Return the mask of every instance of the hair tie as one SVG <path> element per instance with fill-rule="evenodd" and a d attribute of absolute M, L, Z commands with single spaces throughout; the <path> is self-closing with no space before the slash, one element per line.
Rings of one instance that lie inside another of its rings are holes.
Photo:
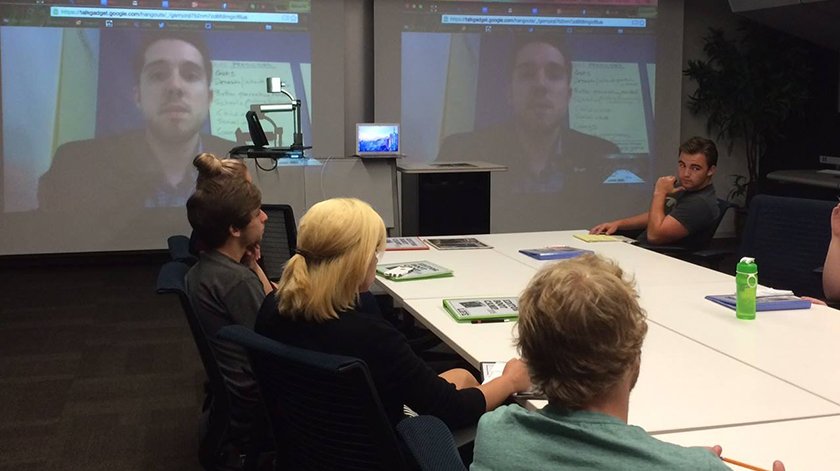
<path fill-rule="evenodd" d="M 306 261 L 308 263 L 322 262 L 328 260 L 335 258 L 335 255 L 325 256 L 316 255 L 304 249 L 295 249 L 295 253 L 302 256 Z"/>

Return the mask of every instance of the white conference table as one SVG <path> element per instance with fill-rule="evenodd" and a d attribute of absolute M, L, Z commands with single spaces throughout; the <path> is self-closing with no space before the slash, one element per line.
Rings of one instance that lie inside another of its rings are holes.
<path fill-rule="evenodd" d="M 814 305 L 808 310 L 758 312 L 755 320 L 747 321 L 737 319 L 732 310 L 705 300 L 704 296 L 710 294 L 725 294 L 734 292 L 734 282 L 705 285 L 685 285 L 674 288 L 662 286 L 646 287 L 640 290 L 641 305 L 647 312 L 650 320 L 707 346 L 834 402 L 840 405 L 840 312 L 825 306 Z"/>
<path fill-rule="evenodd" d="M 598 254 L 620 262 L 622 269 L 633 276 L 639 286 L 691 284 L 721 282 L 727 281 L 732 278 L 725 274 L 686 262 L 623 242 L 602 242 L 588 243 L 574 237 L 574 234 L 585 234 L 587 231 L 556 231 L 546 232 L 494 234 L 475 236 L 479 240 L 493 246 L 495 250 L 531 267 L 537 269 L 553 261 L 539 261 L 519 253 L 520 249 L 536 248 L 554 245 L 566 245 L 594 251 Z"/>
<path fill-rule="evenodd" d="M 755 427 L 779 440 L 780 450 L 791 449 L 794 456 L 807 455 L 799 445 L 812 433 L 823 433 L 822 424 L 836 422 L 825 419 L 801 420 L 802 433 L 780 436 L 794 420 L 835 415 L 840 422 L 840 375 L 834 374 L 840 366 L 840 312 L 817 305 L 808 310 L 761 313 L 756 321 L 737 321 L 734 312 L 703 299 L 704 295 L 732 293 L 735 285 L 733 277 L 621 242 L 586 243 L 572 236 L 580 231 L 482 235 L 472 236 L 490 245 L 493 249 L 387 252 L 382 263 L 428 260 L 454 270 L 456 276 L 449 278 L 396 282 L 376 278 L 379 285 L 394 296 L 395 300 L 474 366 L 483 361 L 501 361 L 517 355 L 513 345 L 513 323 L 457 324 L 442 307 L 442 298 L 519 295 L 537 270 L 551 261 L 538 261 L 518 253 L 519 249 L 563 244 L 588 249 L 617 261 L 625 272 L 634 276 L 642 304 L 649 316 L 649 332 L 644 346 L 641 376 L 631 398 L 630 422 L 655 433 L 685 432 L 687 437 L 715 436 L 737 428 Z M 769 466 L 776 454 L 766 454 L 759 446 L 753 454 L 732 453 L 733 458 Z M 726 439 L 716 440 L 728 450 Z M 684 436 L 670 433 L 662 439 Z M 686 444 L 705 444 L 703 440 Z"/>
<path fill-rule="evenodd" d="M 787 471 L 831 470 L 840 468 L 840 421 L 840 416 L 827 417 L 768 423 L 677 433 L 653 434 L 661 440 L 686 446 L 710 446 L 721 443 L 723 449 L 722 456 L 770 470 L 774 459 L 783 461 Z M 741 467 L 730 465 L 733 470 L 745 470 Z"/>
<path fill-rule="evenodd" d="M 630 422 L 651 431 L 670 431 L 748 423 L 767 420 L 778 420 L 840 413 L 840 406 L 778 379 L 653 323 L 649 323 L 649 331 L 644 344 L 640 377 L 631 398 Z M 518 356 L 513 343 L 515 323 L 511 322 L 478 324 L 456 323 L 442 306 L 440 298 L 404 299 L 404 307 L 473 366 L 478 367 L 480 362 L 503 361 Z M 532 401 L 536 407 L 542 407 L 545 401 Z M 750 398 L 743 402 L 739 398 Z"/>
<path fill-rule="evenodd" d="M 391 251 L 385 253 L 382 263 L 394 263 L 427 260 L 454 270 L 455 276 L 450 278 L 398 282 L 377 278 L 379 285 L 396 298 L 403 299 L 438 297 L 512 296 L 522 291 L 539 268 L 554 261 L 540 261 L 519 253 L 518 249 L 543 247 L 550 245 L 567 245 L 588 249 L 619 262 L 623 270 L 633 277 L 638 287 L 659 286 L 672 287 L 682 285 L 729 283 L 734 287 L 734 279 L 728 275 L 622 242 L 586 243 L 572 236 L 583 231 L 557 231 L 530 233 L 494 234 L 471 236 L 494 247 L 490 249 L 440 250 L 432 248 L 428 250 Z"/>

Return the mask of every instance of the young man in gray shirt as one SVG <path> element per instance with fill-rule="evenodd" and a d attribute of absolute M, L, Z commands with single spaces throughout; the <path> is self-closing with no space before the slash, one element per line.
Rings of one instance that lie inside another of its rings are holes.
<path fill-rule="evenodd" d="M 702 236 L 718 218 L 719 210 L 712 178 L 715 172 L 718 154 L 714 141 L 700 137 L 692 137 L 679 147 L 678 176 L 662 176 L 656 182 L 649 211 L 630 217 L 600 224 L 589 230 L 593 234 L 612 234 L 617 231 L 644 230 L 637 238 L 642 243 L 654 245 L 678 244 L 689 248 L 693 248 L 703 243 Z"/>
<path fill-rule="evenodd" d="M 258 311 L 267 294 L 273 290 L 273 286 L 257 263 L 260 256 L 259 247 L 267 217 L 261 209 L 261 195 L 259 190 L 249 179 L 246 171 L 237 174 L 227 171 L 220 160 L 203 154 L 194 161 L 199 173 L 197 188 L 187 202 L 188 217 L 197 237 L 206 248 L 195 265 L 187 274 L 186 285 L 191 304 L 205 333 L 226 385 L 231 404 L 231 421 L 223 449 L 222 465 L 234 470 L 239 467 L 238 459 L 244 445 L 257 437 L 264 437 L 266 424 L 257 385 L 253 377 L 246 352 L 235 344 L 215 338 L 217 333 L 224 326 L 238 324 L 253 328 Z"/>

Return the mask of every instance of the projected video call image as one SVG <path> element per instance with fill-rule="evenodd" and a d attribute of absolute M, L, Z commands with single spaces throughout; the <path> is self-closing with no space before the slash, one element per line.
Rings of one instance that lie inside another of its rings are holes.
<path fill-rule="evenodd" d="M 35 36 L 43 43 L 61 42 L 54 55 L 45 55 L 37 66 L 49 70 L 57 62 L 82 64 L 60 68 L 52 103 L 42 103 L 38 113 L 53 117 L 52 126 L 29 129 L 28 133 L 4 132 L 4 208 L 5 212 L 38 208 L 44 211 L 65 211 L 82 206 L 157 207 L 182 206 L 195 185 L 190 160 L 201 151 L 223 156 L 236 145 L 249 139 L 244 115 L 250 104 L 269 103 L 278 98 L 265 92 L 266 76 L 284 76 L 292 91 L 306 103 L 309 86 L 309 45 L 306 33 L 262 33 L 218 32 L 210 34 L 177 31 L 93 30 L 66 30 L 46 33 L 45 28 L 24 28 L 18 40 Z M 4 111 L 9 115 L 34 112 L 31 103 L 16 96 L 10 80 L 4 80 Z M 3 72 L 11 77 L 19 64 L 3 40 Z M 261 48 L 259 53 L 247 53 L 253 44 L 271 40 L 289 45 L 288 49 Z M 57 150 L 29 148 L 26 141 L 42 141 L 46 136 Z M 23 158 L 28 168 L 15 169 L 16 160 Z M 30 155 L 17 155 L 16 147 L 29 149 Z M 7 31 L 3 38 L 14 37 L 18 31 Z M 8 132 L 15 123 L 4 120 Z M 308 119 L 304 119 L 304 132 L 308 134 Z M 55 128 L 54 136 L 43 134 Z"/>
<path fill-rule="evenodd" d="M 483 161 L 507 166 L 507 171 L 492 174 L 491 229 L 495 231 L 556 228 L 561 217 L 583 227 L 590 222 L 592 209 L 605 206 L 621 211 L 621 205 L 643 204 L 655 179 L 653 162 L 656 43 L 652 22 L 615 13 L 612 18 L 582 18 L 582 14 L 597 16 L 608 8 L 556 3 L 534 8 L 511 4 L 470 4 L 448 1 L 440 6 L 439 22 L 487 23 L 481 31 L 469 25 L 464 33 L 434 25 L 431 18 L 421 22 L 419 14 L 405 15 L 409 31 L 401 32 L 401 120 L 403 127 L 403 150 L 407 158 L 429 162 Z M 495 24 L 577 22 L 640 25 L 631 33 L 620 27 L 496 27 Z M 546 217 L 525 227 L 519 215 L 524 208 Z M 655 18 L 655 6 L 644 11 Z"/>
<path fill-rule="evenodd" d="M 180 227 L 184 221 L 183 208 L 194 188 L 196 173 L 191 161 L 201 151 L 225 157 L 233 147 L 250 143 L 245 113 L 255 104 L 285 103 L 286 97 L 266 91 L 266 77 L 281 77 L 292 94 L 302 101 L 302 129 L 306 142 L 311 142 L 309 101 L 311 94 L 311 51 L 308 31 L 212 31 L 157 28 L 102 28 L 0 27 L 0 73 L 2 77 L 2 226 L 0 236 L 13 237 L 12 245 L 27 241 L 8 234 L 43 233 L 42 227 L 52 223 L 66 226 L 65 236 L 86 245 L 118 243 L 127 233 L 154 232 L 148 220 L 162 226 Z M 273 126 L 266 129 L 277 145 L 289 145 L 293 138 L 292 113 L 272 113 Z"/>

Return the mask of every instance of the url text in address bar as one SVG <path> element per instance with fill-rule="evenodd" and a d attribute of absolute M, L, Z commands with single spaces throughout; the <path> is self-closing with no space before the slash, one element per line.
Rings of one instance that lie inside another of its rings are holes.
<path fill-rule="evenodd" d="M 442 15 L 440 23 L 447 24 L 502 26 L 547 26 L 570 27 L 599 27 L 622 28 L 646 28 L 646 18 L 606 18 L 584 17 L 558 17 L 524 16 L 475 15 Z"/>
<path fill-rule="evenodd" d="M 110 8 L 53 6 L 49 9 L 51 17 L 74 18 L 91 18 L 136 20 L 222 22 L 261 23 L 276 23 L 297 24 L 299 20 L 297 13 L 226 12 L 182 10 Z"/>

